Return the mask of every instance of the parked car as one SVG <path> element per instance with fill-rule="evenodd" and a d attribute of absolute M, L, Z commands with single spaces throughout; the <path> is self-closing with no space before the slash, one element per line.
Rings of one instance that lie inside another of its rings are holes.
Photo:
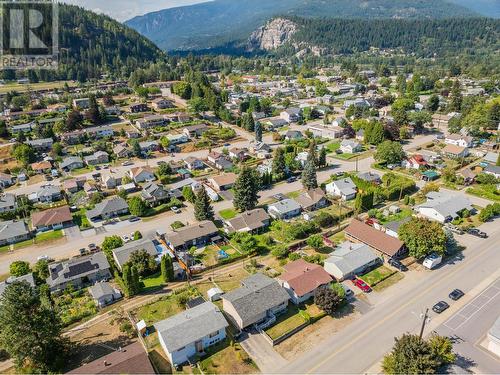
<path fill-rule="evenodd" d="M 449 298 L 455 301 L 456 301 L 462 297 L 464 296 L 464 292 L 459 289 L 455 289 L 449 294 Z"/>
<path fill-rule="evenodd" d="M 443 312 L 447 309 L 449 308 L 449 304 L 444 301 L 439 301 L 439 302 L 435 304 L 432 308 L 433 311 L 439 314 Z"/>
<path fill-rule="evenodd" d="M 96 244 L 92 243 L 88 245 L 88 249 L 92 252 L 98 251 L 99 249 L 99 248 Z"/>
<path fill-rule="evenodd" d="M 129 166 L 135 164 L 131 161 L 126 161 L 122 163 L 122 166 Z"/>
<path fill-rule="evenodd" d="M 172 208 L 171 206 L 171 211 L 172 211 L 177 214 L 181 213 L 181 211 L 178 207 L 174 206 Z"/>
<path fill-rule="evenodd" d="M 343 284 L 341 284 L 345 292 L 345 297 L 347 298 L 351 298 L 354 294 L 354 293 L 350 288 Z"/>
<path fill-rule="evenodd" d="M 369 285 L 367 284 L 362 280 L 358 278 L 355 278 L 353 282 L 355 286 L 362 290 L 363 292 L 367 293 L 371 291 L 371 289 Z"/>
<path fill-rule="evenodd" d="M 127 243 L 131 241 L 131 239 L 128 235 L 124 235 L 121 237 L 124 243 Z"/>
<path fill-rule="evenodd" d="M 83 248 L 79 249 L 80 256 L 81 254 L 82 256 L 88 253 L 88 250 L 86 248 Z"/>
<path fill-rule="evenodd" d="M 484 232 L 483 232 L 476 228 L 472 228 L 468 230 L 467 229 L 467 233 L 474 236 L 485 239 L 486 238 L 489 236 Z"/>
<path fill-rule="evenodd" d="M 461 235 L 465 232 L 458 227 L 452 224 L 448 223 L 449 224 L 445 224 L 445 228 L 449 230 L 453 233 Z"/>
<path fill-rule="evenodd" d="M 296 181 L 298 179 L 294 176 L 293 176 L 291 178 L 290 176 L 287 180 L 286 179 L 287 183 L 292 183 Z"/>
<path fill-rule="evenodd" d="M 135 222 L 140 221 L 140 218 L 136 216 L 133 216 L 129 218 L 128 221 L 131 222 Z"/>
<path fill-rule="evenodd" d="M 442 256 L 436 253 L 432 253 L 425 258 L 423 262 L 423 266 L 431 270 L 441 263 L 442 261 Z"/>
<path fill-rule="evenodd" d="M 39 261 L 42 261 L 43 260 L 48 262 L 50 259 L 48 255 L 41 255 L 37 257 L 38 262 Z"/>
<path fill-rule="evenodd" d="M 398 260 L 396 259 L 390 258 L 388 261 L 389 264 L 394 267 L 400 271 L 404 271 L 403 272 L 408 270 L 408 268 Z"/>

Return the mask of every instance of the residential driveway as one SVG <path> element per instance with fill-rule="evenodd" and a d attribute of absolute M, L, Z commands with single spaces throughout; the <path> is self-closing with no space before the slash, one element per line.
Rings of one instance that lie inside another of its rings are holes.
<path fill-rule="evenodd" d="M 233 193 L 230 191 L 220 191 L 219 194 L 224 200 L 228 201 L 232 201 L 233 199 Z"/>
<path fill-rule="evenodd" d="M 82 238 L 82 235 L 78 226 L 74 225 L 69 227 L 64 228 L 64 233 L 69 241 L 73 240 L 74 239 L 78 239 Z"/>
<path fill-rule="evenodd" d="M 259 333 L 249 333 L 243 332 L 241 339 L 243 340 L 239 343 L 254 361 L 257 365 L 262 373 L 276 373 L 289 362 L 276 352 L 268 341 Z"/>

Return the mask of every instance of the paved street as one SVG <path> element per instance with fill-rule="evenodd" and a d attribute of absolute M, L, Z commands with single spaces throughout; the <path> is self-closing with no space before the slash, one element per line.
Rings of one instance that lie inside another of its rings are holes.
<path fill-rule="evenodd" d="M 407 332 L 418 333 L 421 322 L 417 316 L 424 310 L 431 307 L 440 300 L 448 300 L 448 293 L 455 288 L 461 288 L 466 294 L 479 293 L 473 289 L 483 282 L 490 283 L 500 276 L 500 254 L 497 247 L 500 242 L 500 228 L 499 221 L 485 223 L 481 228 L 491 236 L 485 241 L 466 235 L 458 239 L 469 246 L 462 256 L 458 256 L 437 269 L 430 271 L 414 272 L 394 286 L 367 312 L 356 321 L 317 346 L 282 368 L 275 369 L 274 373 L 355 373 L 376 372 L 380 370 L 377 365 L 380 360 L 391 348 L 395 337 Z M 452 307 L 440 315 L 431 313 L 431 321 L 428 325 L 426 335 L 443 323 L 468 301 L 467 295 L 461 300 L 449 303 Z"/>

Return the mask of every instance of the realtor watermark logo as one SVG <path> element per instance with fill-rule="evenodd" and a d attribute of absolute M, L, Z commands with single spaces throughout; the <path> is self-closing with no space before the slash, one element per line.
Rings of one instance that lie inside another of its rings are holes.
<path fill-rule="evenodd" d="M 58 4 L 53 0 L 0 0 L 0 69 L 14 69 L 18 70 L 37 69 L 56 69 L 58 64 L 59 44 Z"/>

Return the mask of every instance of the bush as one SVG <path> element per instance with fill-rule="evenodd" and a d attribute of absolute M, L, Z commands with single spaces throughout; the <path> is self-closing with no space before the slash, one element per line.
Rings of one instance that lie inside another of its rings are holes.
<path fill-rule="evenodd" d="M 283 259 L 287 257 L 290 251 L 286 245 L 280 245 L 273 249 L 271 253 L 274 256 L 278 259 Z"/>
<path fill-rule="evenodd" d="M 185 226 L 182 222 L 178 221 L 174 221 L 171 225 L 171 228 L 175 230 L 175 229 L 179 229 Z"/>
<path fill-rule="evenodd" d="M 327 228 L 332 226 L 336 223 L 337 219 L 332 215 L 326 212 L 321 212 L 314 218 L 314 222 L 322 228 Z"/>
<path fill-rule="evenodd" d="M 500 215 L 500 203 L 493 203 L 495 204 L 490 204 L 485 207 L 480 213 L 479 216 L 479 220 L 483 222 L 486 222 L 495 217 L 499 215 Z"/>
<path fill-rule="evenodd" d="M 308 238 L 307 241 L 306 241 L 309 246 L 317 250 L 323 247 L 323 239 L 321 235 L 317 234 L 318 235 L 313 235 Z"/>
<path fill-rule="evenodd" d="M 301 256 L 297 253 L 293 252 L 295 253 L 291 253 L 288 255 L 288 259 L 292 261 L 295 261 L 301 259 Z"/>

